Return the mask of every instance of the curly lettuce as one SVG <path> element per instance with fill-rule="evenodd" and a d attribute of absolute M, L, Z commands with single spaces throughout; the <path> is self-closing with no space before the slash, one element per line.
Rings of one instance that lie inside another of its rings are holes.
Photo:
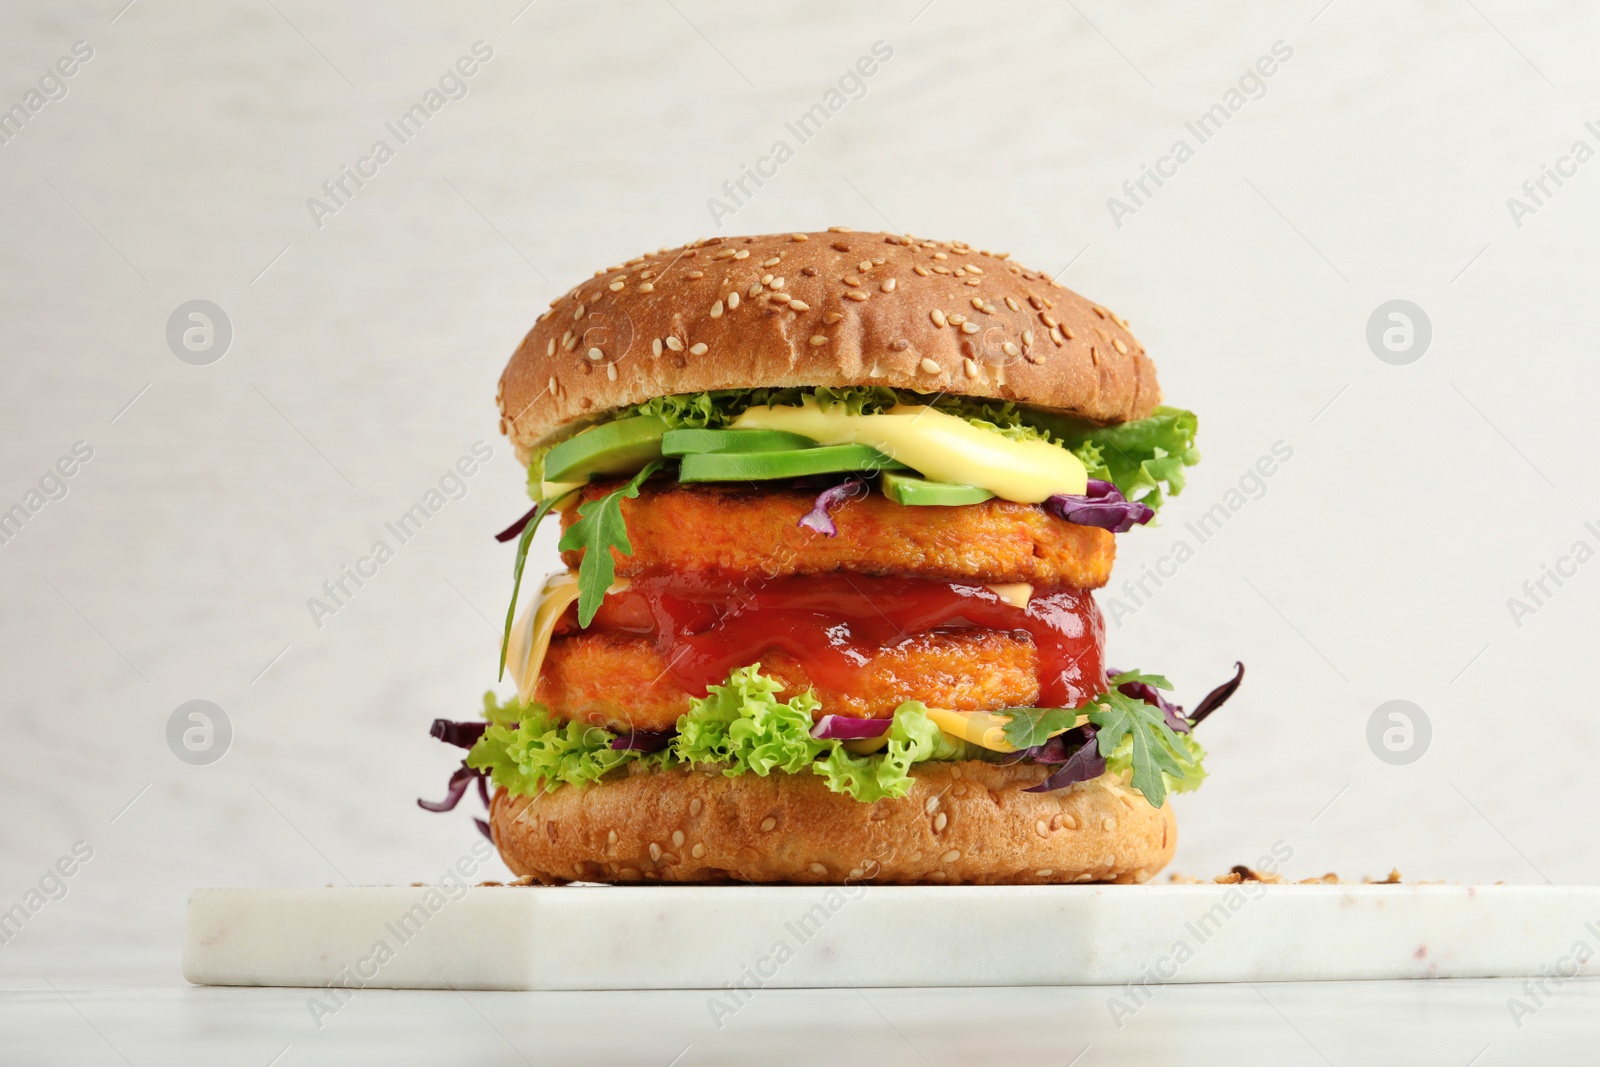
<path fill-rule="evenodd" d="M 484 695 L 484 718 L 490 723 L 465 759 L 469 767 L 487 772 L 492 782 L 513 794 L 530 795 L 553 791 L 563 785 L 584 785 L 597 782 L 607 773 L 632 760 L 643 758 L 642 753 L 611 749 L 613 734 L 599 727 L 557 719 L 541 704 L 522 705 L 515 697 L 503 705 L 490 693 Z"/>

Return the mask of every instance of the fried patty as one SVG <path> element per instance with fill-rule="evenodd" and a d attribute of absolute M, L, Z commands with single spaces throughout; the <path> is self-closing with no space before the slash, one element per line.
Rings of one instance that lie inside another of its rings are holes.
<path fill-rule="evenodd" d="M 830 713 L 873 718 L 889 717 L 902 701 L 919 700 L 936 707 L 973 711 L 1033 705 L 1039 696 L 1037 651 L 1028 636 L 989 630 L 924 633 L 873 653 L 848 693 L 817 686 L 800 663 L 786 652 L 772 648 L 760 661 L 761 673 L 782 683 L 784 700 L 810 688 L 821 705 L 816 717 Z M 605 726 L 615 731 L 670 729 L 689 708 L 691 696 L 668 675 L 668 664 L 649 638 L 611 632 L 594 632 L 552 639 L 534 698 L 560 717 Z"/>
<path fill-rule="evenodd" d="M 613 550 L 619 578 L 654 573 L 710 570 L 769 578 L 844 572 L 1095 589 L 1107 583 L 1114 557 L 1114 535 L 1105 530 L 1068 523 L 1035 506 L 996 499 L 965 506 L 903 506 L 872 490 L 847 501 L 831 513 L 839 533 L 832 538 L 797 524 L 814 506 L 818 489 L 700 485 L 661 481 L 647 484 L 637 498 L 620 503 L 633 551 L 628 557 Z M 582 490 L 585 501 L 615 489 L 616 483 L 593 483 Z M 577 520 L 576 507 L 567 507 L 562 516 L 563 530 Z M 582 551 L 567 551 L 561 558 L 576 570 Z"/>

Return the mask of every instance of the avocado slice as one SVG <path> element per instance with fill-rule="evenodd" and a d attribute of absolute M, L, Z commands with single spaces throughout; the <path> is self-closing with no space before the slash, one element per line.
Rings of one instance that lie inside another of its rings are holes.
<path fill-rule="evenodd" d="M 862 471 L 903 470 L 907 468 L 866 445 L 843 444 L 779 451 L 702 453 L 683 456 L 679 479 L 684 482 L 755 481 L 792 478 L 820 474 Z"/>
<path fill-rule="evenodd" d="M 994 494 L 987 490 L 973 486 L 929 481 L 918 477 L 885 471 L 880 480 L 880 487 L 885 495 L 899 505 L 908 505 L 958 506 L 976 503 L 992 498 Z"/>
<path fill-rule="evenodd" d="M 667 422 L 659 416 L 643 415 L 608 422 L 583 431 L 552 447 L 545 457 L 544 480 L 551 482 L 581 482 L 596 474 L 605 475 L 629 474 L 662 457 L 662 437 L 667 431 Z"/>
<path fill-rule="evenodd" d="M 787 431 L 744 429 L 691 429 L 668 430 L 662 438 L 662 454 L 666 456 L 679 456 L 702 453 L 714 453 L 782 451 L 814 447 L 816 443 L 810 439 Z"/>

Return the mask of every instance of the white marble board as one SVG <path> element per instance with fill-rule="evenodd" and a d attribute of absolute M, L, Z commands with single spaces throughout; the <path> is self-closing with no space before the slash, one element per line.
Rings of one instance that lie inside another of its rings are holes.
<path fill-rule="evenodd" d="M 1493 885 L 1241 885 L 902 887 L 615 886 L 430 888 L 200 889 L 189 897 L 183 974 L 195 984 L 524 990 L 1099 984 L 1489 977 L 1600 972 L 1589 960 L 1600 941 L 1600 887 Z"/>

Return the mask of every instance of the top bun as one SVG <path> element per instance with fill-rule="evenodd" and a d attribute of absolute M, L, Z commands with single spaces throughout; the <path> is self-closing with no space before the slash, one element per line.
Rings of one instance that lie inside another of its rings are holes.
<path fill-rule="evenodd" d="M 516 350 L 499 383 L 501 427 L 522 457 L 608 411 L 659 396 L 719 389 L 872 386 L 1000 399 L 1060 410 L 1105 424 L 1146 417 L 1161 398 L 1153 365 L 1122 319 L 1037 272 L 964 244 L 834 228 L 826 232 L 712 238 L 638 257 L 604 271 L 553 301 Z"/>

